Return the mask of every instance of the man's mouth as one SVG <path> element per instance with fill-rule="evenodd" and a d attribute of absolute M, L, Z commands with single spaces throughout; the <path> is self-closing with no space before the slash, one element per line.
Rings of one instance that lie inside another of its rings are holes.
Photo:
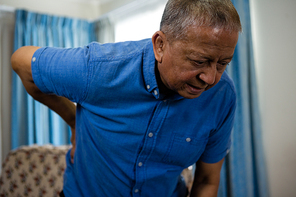
<path fill-rule="evenodd" d="M 189 93 L 194 94 L 198 94 L 202 93 L 205 89 L 206 88 L 201 88 L 190 84 L 186 84 L 187 90 L 188 88 Z"/>

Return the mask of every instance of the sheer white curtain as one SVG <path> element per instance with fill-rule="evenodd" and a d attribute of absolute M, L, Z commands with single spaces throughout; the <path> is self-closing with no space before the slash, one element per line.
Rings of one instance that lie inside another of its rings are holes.
<path fill-rule="evenodd" d="M 14 10 L 8 7 L 0 6 L 0 156 L 0 163 L 2 163 L 5 157 L 10 149 L 11 128 L 10 124 L 11 114 L 11 73 L 10 58 L 12 54 L 13 50 L 14 27 L 15 19 Z"/>
<path fill-rule="evenodd" d="M 153 1 L 143 1 L 144 4 L 127 7 L 124 9 L 122 8 L 120 13 L 114 13 L 113 17 L 111 14 L 110 18 L 114 20 L 115 42 L 118 42 L 132 40 L 139 40 L 147 38 L 151 38 L 155 32 L 159 30 L 160 23 L 162 15 L 166 2 L 166 0 L 158 0 L 157 2 Z"/>

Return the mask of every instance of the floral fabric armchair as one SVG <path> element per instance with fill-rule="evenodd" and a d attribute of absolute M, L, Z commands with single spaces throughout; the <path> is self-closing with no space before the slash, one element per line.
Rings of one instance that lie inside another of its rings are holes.
<path fill-rule="evenodd" d="M 63 174 L 66 166 L 65 159 L 65 155 L 71 146 L 58 146 L 46 145 L 42 146 L 35 145 L 31 146 L 24 146 L 10 152 L 3 163 L 2 166 L 0 181 L 0 197 L 57 197 L 62 189 L 63 185 Z"/>

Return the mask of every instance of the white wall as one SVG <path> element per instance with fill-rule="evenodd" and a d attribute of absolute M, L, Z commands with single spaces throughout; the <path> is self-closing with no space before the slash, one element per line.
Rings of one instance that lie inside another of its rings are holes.
<path fill-rule="evenodd" d="M 296 85 L 296 63 L 295 59 L 296 55 L 296 0 L 250 0 L 251 4 L 251 14 L 253 37 L 254 42 L 255 62 L 257 68 L 260 108 L 262 116 L 263 140 L 266 156 L 267 167 L 271 197 L 291 197 L 296 196 L 296 93 L 295 89 Z"/>
<path fill-rule="evenodd" d="M 13 10 L 8 9 L 0 5 L 1 12 L 0 13 L 0 165 L 4 160 L 5 156 L 6 156 L 10 149 L 10 144 L 11 127 L 10 123 L 11 117 L 11 76 L 10 57 L 13 51 L 13 47 L 14 27 L 15 16 Z"/>
<path fill-rule="evenodd" d="M 0 5 L 10 6 L 15 8 L 28 10 L 33 12 L 49 14 L 69 17 L 80 18 L 84 19 L 93 20 L 113 10 L 130 3 L 135 0 L 48 0 L 0 0 Z"/>

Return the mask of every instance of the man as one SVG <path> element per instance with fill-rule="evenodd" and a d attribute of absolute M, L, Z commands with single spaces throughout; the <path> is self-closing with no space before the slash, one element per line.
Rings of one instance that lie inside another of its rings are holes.
<path fill-rule="evenodd" d="M 104 44 L 92 43 L 83 48 L 65 49 L 54 48 L 22 47 L 15 52 L 11 59 L 13 68 L 20 77 L 29 94 L 58 113 L 71 126 L 73 147 L 66 157 L 67 167 L 65 171 L 63 191 L 66 197 L 81 196 L 142 196 L 157 197 L 186 196 L 186 189 L 179 175 L 184 168 L 196 163 L 196 171 L 191 196 L 216 196 L 219 184 L 221 166 L 230 146 L 230 135 L 233 122 L 236 100 L 233 83 L 224 71 L 233 56 L 241 26 L 238 14 L 230 1 L 226 0 L 169 0 L 163 15 L 160 31 L 156 32 L 151 39 L 131 42 Z M 76 107 L 71 101 L 78 103 Z"/>

